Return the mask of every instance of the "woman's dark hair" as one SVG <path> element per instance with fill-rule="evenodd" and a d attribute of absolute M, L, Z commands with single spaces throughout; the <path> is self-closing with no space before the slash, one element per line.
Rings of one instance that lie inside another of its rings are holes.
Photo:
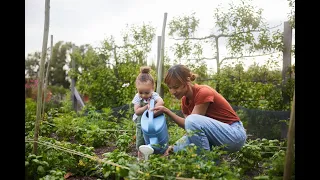
<path fill-rule="evenodd" d="M 185 84 L 190 81 L 194 81 L 196 79 L 197 75 L 191 72 L 189 68 L 188 69 L 185 65 L 177 64 L 179 65 L 175 65 L 169 68 L 165 78 L 164 81 L 166 84 L 170 83 L 170 81 L 174 80 L 178 80 L 181 84 Z"/>

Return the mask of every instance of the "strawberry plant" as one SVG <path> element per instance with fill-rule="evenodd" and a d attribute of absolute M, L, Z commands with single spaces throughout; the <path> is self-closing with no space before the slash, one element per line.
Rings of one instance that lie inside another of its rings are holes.
<path fill-rule="evenodd" d="M 39 180 L 49 180 L 47 179 L 52 180 L 65 180 L 64 176 L 66 173 L 65 171 L 57 170 L 50 170 L 48 175 L 47 175 L 43 177 L 39 178 Z"/>
<path fill-rule="evenodd" d="M 83 130 L 81 133 L 79 138 L 76 139 L 80 139 L 80 143 L 82 143 L 86 145 L 87 146 L 98 147 L 103 146 L 108 144 L 109 139 L 106 138 L 107 132 L 104 130 L 99 128 L 98 126 L 94 125 L 90 125 L 88 131 L 87 129 L 83 129 Z M 79 135 L 79 132 L 78 133 Z"/>
<path fill-rule="evenodd" d="M 118 149 L 117 149 L 112 152 L 110 152 L 103 154 L 105 158 L 103 159 L 109 161 L 114 162 L 120 165 L 126 166 L 131 163 L 134 162 L 135 158 L 132 157 L 127 154 L 127 153 L 119 151 Z M 121 178 L 119 177 L 125 177 L 129 175 L 129 171 L 126 169 L 121 168 L 119 167 L 113 166 L 107 163 L 103 163 L 102 168 L 103 168 L 102 170 L 104 178 L 119 179 Z"/>
<path fill-rule="evenodd" d="M 241 175 L 243 175 L 250 171 L 258 170 L 260 167 L 260 163 L 262 160 L 263 159 L 260 152 L 261 152 L 261 147 L 257 145 L 251 145 L 249 141 L 248 143 L 245 144 L 240 151 L 236 153 L 233 153 L 229 156 L 231 156 L 233 160 L 231 160 L 232 164 L 234 164 L 234 166 L 241 167 L 241 172 L 240 170 Z"/>
<path fill-rule="evenodd" d="M 130 111 L 120 111 L 116 113 L 122 117 L 112 117 L 110 108 L 97 111 L 93 106 L 86 111 L 80 112 L 79 114 L 59 108 L 49 110 L 45 115 L 45 120 L 41 124 L 40 135 L 39 139 L 57 145 L 93 156 L 95 156 L 93 151 L 95 147 L 116 145 L 117 149 L 112 152 L 105 153 L 106 158 L 104 160 L 116 163 L 123 166 L 114 166 L 107 163 L 100 164 L 95 161 L 76 154 L 70 154 L 62 150 L 58 150 L 48 146 L 39 145 L 38 152 L 43 161 L 47 162 L 49 166 L 45 168 L 45 173 L 41 174 L 38 178 L 61 178 L 61 172 L 66 172 L 81 176 L 94 177 L 104 179 L 164 179 L 174 179 L 177 177 L 208 179 L 237 179 L 246 180 L 254 177 L 258 179 L 269 178 L 269 179 L 281 177 L 282 165 L 280 164 L 280 156 L 275 157 L 274 154 L 285 149 L 286 142 L 273 139 L 260 139 L 248 140 L 243 148 L 238 152 L 228 154 L 219 147 L 213 147 L 212 151 L 199 152 L 195 146 L 190 146 L 186 150 L 171 154 L 167 157 L 162 157 L 156 154 L 150 155 L 148 161 L 138 161 L 135 157 L 130 155 L 130 145 L 134 143 L 133 138 L 135 131 L 135 125 L 131 119 Z M 168 119 L 167 121 L 169 137 L 169 144 L 172 144 L 187 132 Z M 244 122 L 247 116 L 246 112 L 241 110 L 236 111 Z M 26 143 L 26 155 L 32 151 L 32 143 Z M 27 133 L 26 138 L 33 138 L 33 127 L 29 126 L 31 131 Z M 53 134 L 58 135 L 57 139 L 45 137 Z M 28 109 L 32 110 L 32 103 L 28 102 Z M 28 118 L 32 117 L 32 113 L 26 113 Z"/>
<path fill-rule="evenodd" d="M 132 141 L 132 136 L 130 136 L 126 133 L 123 133 L 119 135 L 117 139 L 116 144 L 117 148 L 121 151 L 126 152 L 129 150 L 129 146 Z"/>
<path fill-rule="evenodd" d="M 283 179 L 285 160 L 285 153 L 287 153 L 283 150 L 281 150 L 279 151 L 274 153 L 272 157 L 267 161 L 263 164 L 264 169 L 262 174 L 259 176 L 255 177 L 255 179 L 263 178 L 267 179 L 276 180 L 281 180 Z M 291 179 L 295 180 L 295 161 L 292 165 L 292 171 L 293 173 Z"/>
<path fill-rule="evenodd" d="M 37 156 L 34 154 L 28 154 L 30 155 L 26 156 L 25 163 L 25 177 L 27 180 L 32 179 L 37 179 L 45 175 L 46 175 L 46 171 L 48 170 L 49 166 L 48 162 L 44 161 L 42 156 Z"/>
<path fill-rule="evenodd" d="M 99 168 L 97 168 L 97 162 L 90 159 L 59 150 L 47 146 L 39 145 L 38 150 L 39 158 L 41 155 L 41 160 L 47 162 L 48 166 L 45 170 L 51 170 L 58 169 L 67 172 L 71 172 L 75 175 L 79 175 L 92 174 L 99 173 Z M 88 147 L 67 142 L 58 141 L 52 138 L 48 138 L 39 136 L 39 141 L 43 141 L 69 149 L 71 149 L 89 155 L 94 156 L 93 147 Z M 32 144 L 29 142 L 26 146 L 26 155 L 32 151 Z M 49 174 L 46 171 L 43 175 Z"/>

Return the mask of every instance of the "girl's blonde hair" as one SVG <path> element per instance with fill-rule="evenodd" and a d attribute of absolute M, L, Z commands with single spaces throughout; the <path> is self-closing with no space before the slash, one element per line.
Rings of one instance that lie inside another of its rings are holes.
<path fill-rule="evenodd" d="M 140 66 L 140 72 L 136 79 L 136 86 L 139 83 L 148 83 L 150 80 L 150 82 L 154 88 L 154 80 L 151 74 L 150 75 L 151 67 L 146 66 L 142 66 L 141 68 Z"/>

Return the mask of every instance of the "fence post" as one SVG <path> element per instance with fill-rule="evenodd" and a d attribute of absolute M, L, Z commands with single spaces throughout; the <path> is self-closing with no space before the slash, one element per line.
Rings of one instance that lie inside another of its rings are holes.
<path fill-rule="evenodd" d="M 72 108 L 75 109 L 73 110 L 77 112 L 77 100 L 75 96 L 75 78 L 72 78 L 71 81 L 71 92 Z M 71 58 L 72 64 L 72 69 L 75 70 L 75 59 L 73 58 Z M 72 53 L 73 53 L 75 49 L 74 44 L 72 47 Z"/>
<path fill-rule="evenodd" d="M 38 83 L 37 102 L 36 119 L 35 126 L 34 139 L 33 154 L 37 154 L 38 142 L 37 144 L 39 130 L 42 108 L 42 90 L 44 75 L 44 63 L 46 56 L 47 50 L 47 46 L 49 30 L 49 26 L 50 8 L 50 0 L 45 0 L 45 15 L 44 30 L 43 37 L 42 52 L 40 66 L 40 71 L 39 76 L 40 80 Z"/>
<path fill-rule="evenodd" d="M 158 36 L 157 43 L 158 43 L 157 48 L 157 71 L 159 74 L 160 70 L 160 66 L 161 66 L 160 62 L 161 46 L 161 36 Z M 160 91 L 156 93 L 158 93 L 163 99 L 164 94 L 163 89 L 164 88 L 160 88 Z M 161 82 L 158 78 L 157 83 L 157 87 L 159 86 L 161 87 L 162 79 L 161 78 Z M 163 69 L 162 67 L 162 72 L 161 72 L 163 75 Z"/>
<path fill-rule="evenodd" d="M 291 66 L 291 58 L 292 40 L 292 29 L 290 25 L 289 21 L 285 21 L 287 22 L 284 22 L 283 42 L 284 44 L 283 55 L 283 59 L 282 78 L 282 93 L 284 105 L 285 104 L 289 103 L 290 100 L 288 95 L 285 94 L 285 89 L 284 85 L 287 83 L 288 79 L 288 74 L 286 73 L 290 72 L 290 76 L 291 74 L 290 68 Z"/>
<path fill-rule="evenodd" d="M 50 49 L 51 47 L 50 52 L 51 50 L 50 55 L 50 57 L 47 63 L 47 67 L 45 80 L 44 89 L 43 107 L 42 111 L 42 115 L 43 117 L 41 118 L 44 118 L 45 100 L 46 101 L 47 94 L 48 78 L 49 73 L 50 69 L 50 63 L 52 58 L 53 50 L 53 35 L 51 35 L 51 44 Z"/>
<path fill-rule="evenodd" d="M 164 56 L 164 52 L 165 36 L 165 30 L 167 17 L 167 13 L 164 13 L 164 17 L 163 24 L 161 40 L 161 50 L 160 57 L 158 65 L 157 80 L 158 84 L 157 82 L 157 88 L 156 92 L 160 94 L 161 90 L 161 85 L 163 77 L 163 72 Z M 160 95 L 163 99 L 163 94 L 162 96 Z"/>
<path fill-rule="evenodd" d="M 288 141 L 287 142 L 287 147 L 285 160 L 285 164 L 284 171 L 283 180 L 287 180 L 291 179 L 293 166 L 294 158 L 294 144 L 295 126 L 295 89 L 294 91 L 293 100 L 291 110 L 290 120 L 289 124 L 289 128 L 287 136 Z"/>

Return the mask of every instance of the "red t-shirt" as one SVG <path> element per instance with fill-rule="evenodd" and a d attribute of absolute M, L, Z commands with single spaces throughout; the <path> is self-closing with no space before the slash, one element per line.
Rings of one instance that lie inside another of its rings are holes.
<path fill-rule="evenodd" d="M 192 87 L 193 93 L 193 100 L 189 100 L 187 103 L 187 99 L 184 95 L 181 102 L 182 112 L 187 115 L 190 115 L 195 105 L 198 105 L 203 103 L 210 102 L 207 111 L 205 115 L 214 119 L 228 124 L 232 124 L 232 123 L 240 120 L 240 119 L 229 103 L 228 103 L 226 99 L 215 90 L 211 87 L 206 85 L 200 85 L 196 84 Z"/>

